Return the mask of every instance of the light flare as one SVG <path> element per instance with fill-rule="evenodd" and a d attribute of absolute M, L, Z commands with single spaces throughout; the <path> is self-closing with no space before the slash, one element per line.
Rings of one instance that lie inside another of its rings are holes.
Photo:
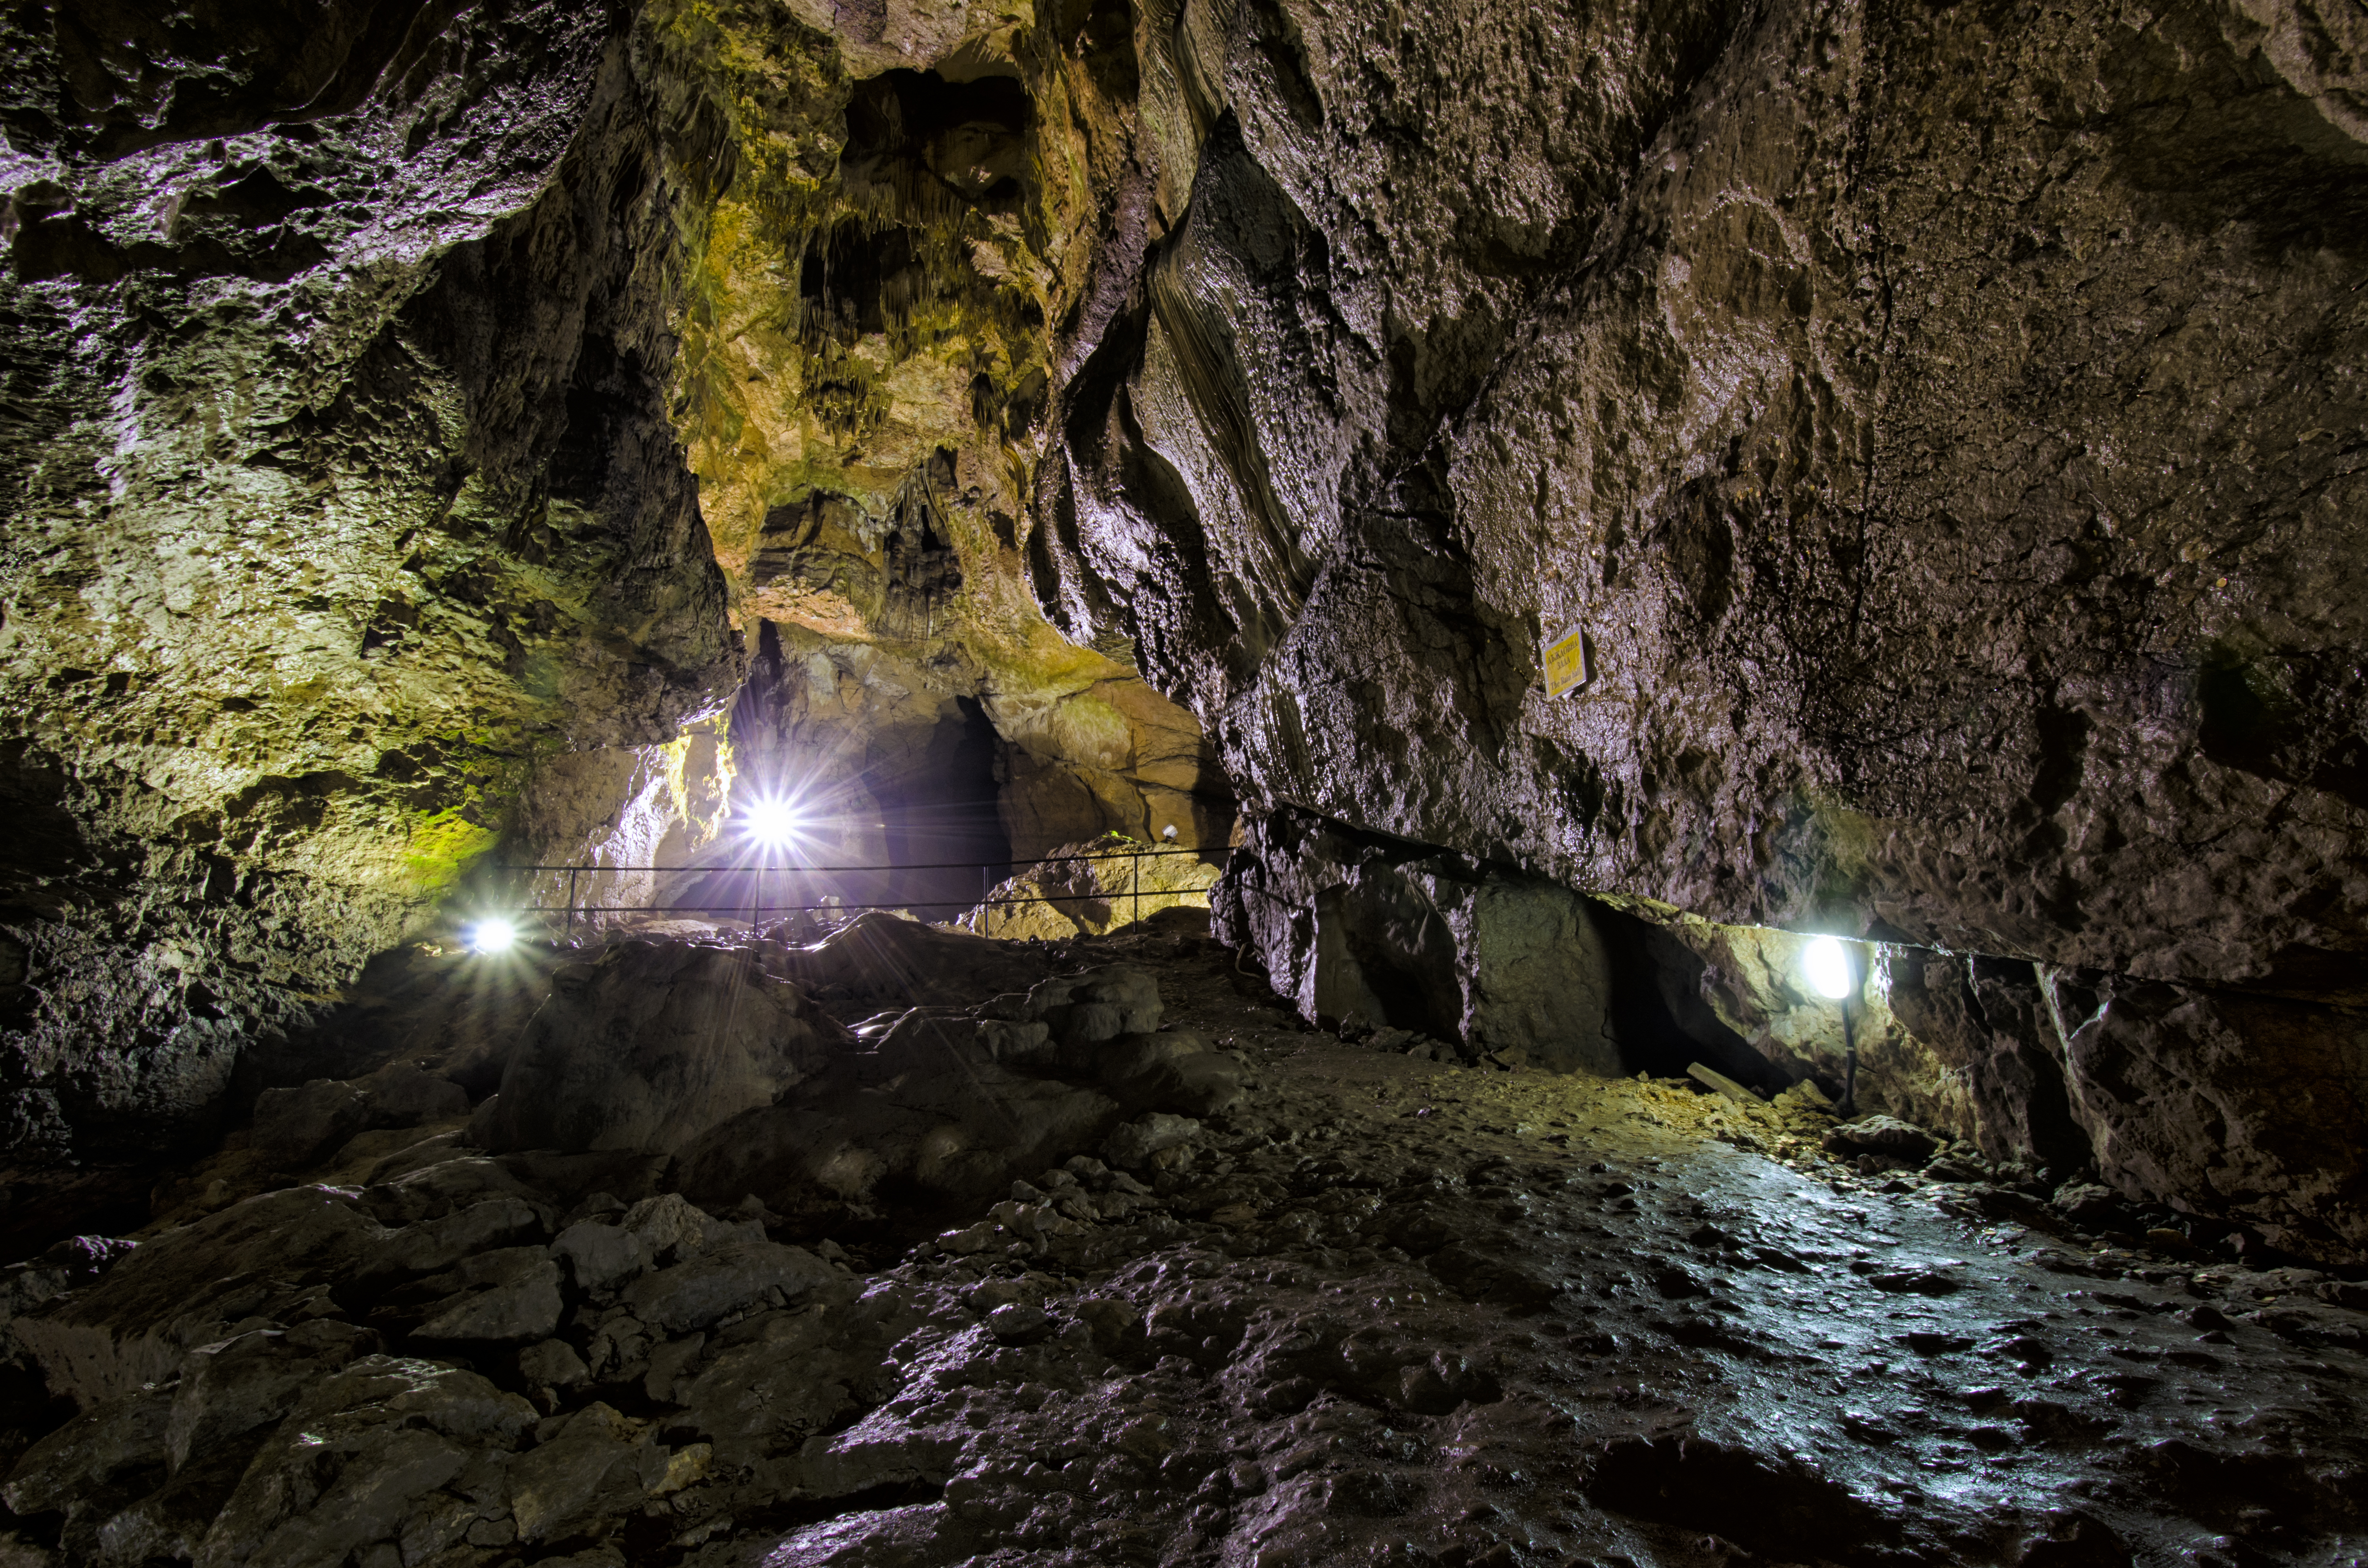
<path fill-rule="evenodd" d="M 794 801 L 779 797 L 759 797 L 750 801 L 740 810 L 738 825 L 741 833 L 761 847 L 772 850 L 786 849 L 796 840 L 805 826 L 803 815 Z"/>
<path fill-rule="evenodd" d="M 1809 942 L 1802 954 L 1802 971 L 1812 988 L 1824 997 L 1834 1000 L 1845 1000 L 1854 988 L 1854 967 L 1848 952 L 1839 938 L 1822 935 Z"/>

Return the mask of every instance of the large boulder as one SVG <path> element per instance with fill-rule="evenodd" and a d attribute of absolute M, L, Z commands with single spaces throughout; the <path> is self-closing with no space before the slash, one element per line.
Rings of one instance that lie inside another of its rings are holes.
<path fill-rule="evenodd" d="M 551 1245 L 551 1257 L 566 1265 L 578 1290 L 605 1292 L 651 1267 L 664 1267 L 714 1245 L 735 1241 L 764 1241 L 764 1226 L 760 1221 L 726 1221 L 716 1219 L 677 1194 L 667 1193 L 643 1200 L 618 1215 L 614 1222 L 586 1218 L 566 1228 Z"/>
<path fill-rule="evenodd" d="M 1615 975 L 1594 901 L 1537 878 L 1501 873 L 1460 855 L 1279 811 L 1254 823 L 1252 853 L 1236 853 L 1212 895 L 1213 926 L 1221 938 L 1259 953 L 1278 991 L 1294 1000 L 1304 1018 L 1328 1028 L 1353 1019 L 1447 1039 L 1551 1070 L 1618 1074 L 1626 1062 L 1614 1017 Z"/>
<path fill-rule="evenodd" d="M 373 1355 L 314 1383 L 256 1458 L 205 1537 L 195 1560 L 201 1568 L 304 1568 L 345 1562 L 385 1542 L 384 1559 L 395 1562 L 398 1540 L 414 1562 L 459 1542 L 482 1520 L 506 1519 L 509 1509 L 504 1463 L 536 1423 L 532 1406 L 472 1372 L 411 1359 Z"/>
<path fill-rule="evenodd" d="M 307 1187 L 279 1190 L 245 1200 L 208 1218 L 150 1240 L 125 1256 L 93 1285 L 10 1324 L 17 1343 L 39 1363 L 53 1393 L 74 1399 L 85 1408 L 172 1376 L 189 1351 L 224 1337 L 223 1329 L 244 1319 L 310 1312 L 303 1304 L 322 1283 L 347 1277 L 386 1243 L 388 1233 L 357 1200 L 339 1189 Z"/>
<path fill-rule="evenodd" d="M 681 1154 L 682 1190 L 700 1201 L 723 1206 L 752 1194 L 782 1214 L 818 1213 L 847 1206 L 869 1206 L 883 1188 L 902 1187 L 953 1203 L 987 1201 L 1016 1178 L 1064 1155 L 1093 1147 L 1123 1113 L 1112 1095 L 1050 1075 L 1055 1064 L 1042 1025 L 1027 1025 L 1032 1055 L 1018 1067 L 996 1057 L 1011 1027 L 999 1019 L 975 1020 L 938 1009 L 915 1009 L 891 1026 L 870 1046 L 773 1105 L 719 1127 Z"/>
<path fill-rule="evenodd" d="M 1015 1179 L 1095 1147 L 1129 1114 L 1142 1110 L 1213 1115 L 1237 1103 L 1244 1092 L 1240 1062 L 1189 1031 L 1158 1031 L 1163 1006 L 1156 976 L 1138 965 L 1109 964 L 1002 994 L 967 1013 L 945 1006 L 912 1007 L 875 1032 L 868 1028 L 863 1046 L 772 1105 L 723 1124 L 681 1153 L 683 1191 L 704 1203 L 726 1206 L 752 1195 L 785 1216 L 868 1207 L 886 1189 L 900 1188 L 958 1207 L 998 1198 Z"/>
<path fill-rule="evenodd" d="M 1133 964 L 1109 964 L 1072 976 L 1048 980 L 1030 990 L 1023 1016 L 1046 1024 L 1053 1042 L 1063 1049 L 1067 1064 L 1077 1065 L 1084 1050 L 1123 1034 L 1147 1033 L 1157 1028 L 1163 1009 L 1156 981 L 1150 971 Z"/>
<path fill-rule="evenodd" d="M 100 1236 L 73 1236 L 53 1244 L 35 1258 L 0 1269 L 0 1332 L 4 1332 L 10 1320 L 93 1282 L 137 1246 L 132 1241 Z"/>
<path fill-rule="evenodd" d="M 2368 1114 L 2368 1018 L 2354 1011 L 2242 993 L 2057 973 L 2044 977 L 2051 1011 L 2063 1030 L 2073 1114 L 2092 1138 L 2100 1173 L 2128 1199 L 2168 1198 L 2177 1207 L 2238 1219 L 2285 1250 L 2341 1265 L 2368 1263 L 2368 1155 L 2355 1131 Z"/>
<path fill-rule="evenodd" d="M 1047 959 L 1020 946 L 933 928 L 879 911 L 862 915 L 817 945 L 789 949 L 772 961 L 786 976 L 832 999 L 926 1006 L 961 1006 L 996 993 L 1025 989 L 1045 976 Z"/>
<path fill-rule="evenodd" d="M 1222 850 L 1196 854 L 1162 843 L 1144 845 L 1120 838 L 1064 844 L 1037 863 L 995 887 L 984 907 L 985 935 L 1007 941 L 1034 937 L 1050 941 L 1100 934 L 1146 921 L 1170 908 L 1203 909 L 1224 858 Z"/>
<path fill-rule="evenodd" d="M 165 1436 L 165 1458 L 170 1469 L 176 1473 L 222 1442 L 279 1419 L 313 1382 L 380 1348 L 375 1333 L 324 1317 L 287 1329 L 256 1329 L 195 1350 L 185 1361 L 179 1383 L 172 1395 Z"/>
<path fill-rule="evenodd" d="M 500 1091 L 472 1123 L 472 1138 L 487 1150 L 678 1150 L 723 1121 L 773 1101 L 845 1048 L 845 1033 L 796 987 L 768 973 L 746 953 L 684 942 L 627 941 L 610 946 L 595 962 L 564 967 L 506 1064 Z"/>
<path fill-rule="evenodd" d="M 1107 1092 L 1012 1072 L 981 1054 L 954 1071 L 862 1084 L 852 1071 L 802 1088 L 780 1105 L 753 1111 L 719 1128 L 683 1153 L 680 1177 L 685 1193 L 712 1205 L 732 1204 L 751 1194 L 782 1215 L 821 1215 L 848 1209 L 863 1211 L 890 1190 L 960 1206 L 991 1200 L 1019 1176 L 1096 1144 L 1124 1114 L 1121 1105 Z"/>
<path fill-rule="evenodd" d="M 803 1248 L 757 1240 L 737 1239 L 699 1251 L 676 1266 L 643 1276 L 625 1290 L 623 1299 L 637 1319 L 673 1335 L 707 1328 L 726 1315 L 767 1305 L 779 1306 L 802 1302 L 817 1290 L 837 1285 L 843 1278 L 819 1257 Z"/>
<path fill-rule="evenodd" d="M 137 1484 L 128 1495 L 118 1495 L 120 1482 L 162 1471 L 166 1461 L 169 1421 L 176 1396 L 172 1390 L 151 1385 L 99 1402 L 27 1449 L 0 1488 L 0 1498 L 13 1513 L 23 1517 L 57 1510 L 73 1518 L 96 1507 L 120 1506 L 148 1488 Z"/>
<path fill-rule="evenodd" d="M 357 1133 L 376 1129 L 411 1127 L 467 1113 L 467 1095 L 457 1084 L 399 1062 L 351 1081 L 315 1079 L 299 1087 L 268 1089 L 256 1099 L 251 1133 L 252 1146 L 281 1169 L 300 1170 L 336 1152 Z"/>

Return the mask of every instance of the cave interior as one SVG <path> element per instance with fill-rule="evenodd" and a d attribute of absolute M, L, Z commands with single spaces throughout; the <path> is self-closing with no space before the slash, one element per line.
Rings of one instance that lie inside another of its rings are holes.
<path fill-rule="evenodd" d="M 0 25 L 0 1568 L 1200 1568 L 2368 1564 L 2368 21 L 2329 0 L 1582 3 L 1578 0 L 28 0 Z"/>

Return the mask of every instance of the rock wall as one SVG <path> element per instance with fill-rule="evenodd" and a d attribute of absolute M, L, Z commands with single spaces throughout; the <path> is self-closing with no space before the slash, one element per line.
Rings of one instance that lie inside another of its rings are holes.
<path fill-rule="evenodd" d="M 565 879 L 502 875 L 494 862 L 674 865 L 712 857 L 736 788 L 780 789 L 791 730 L 851 765 L 789 781 L 863 795 L 846 814 L 886 824 L 867 858 L 932 857 L 897 842 L 904 779 L 877 774 L 902 756 L 941 749 L 976 710 L 999 733 L 989 830 L 1028 854 L 1112 828 L 1221 842 L 1232 810 L 1194 720 L 1136 677 L 1122 642 L 1064 642 L 1027 591 L 1015 518 L 1042 425 L 1057 324 L 1124 164 L 1122 13 L 1034 30 L 1022 11 L 841 17 L 772 4 L 134 10 L 97 32 L 61 11 L 8 22 L 1 360 L 12 417 L 0 480 L 17 502 L 6 558 L 0 793 L 30 825 L 9 861 L 0 941 L 0 1157 L 34 1161 L 141 1151 L 159 1133 L 202 1133 L 242 1052 L 300 1030 L 371 953 L 519 902 L 564 902 Z M 777 623 L 797 658 L 902 694 L 837 716 L 741 736 L 723 722 L 749 653 Z M 665 879 L 632 871 L 577 879 L 579 902 L 632 903 L 666 894 Z"/>
<path fill-rule="evenodd" d="M 2110 1180 L 2206 1207 L 2312 1192 L 2357 1216 L 2368 1188 L 2299 1141 L 2259 1155 L 2279 1104 L 2349 1105 L 2368 928 L 2363 866 L 2361 550 L 2355 268 L 2364 152 L 2318 16 L 2299 8 L 1815 6 L 1325 10 L 1277 3 L 1147 11 L 1141 23 L 1147 245 L 1107 253 L 1111 305 L 1058 402 L 1060 459 L 1041 470 L 1030 557 L 1040 595 L 1072 636 L 1132 636 L 1155 683 L 1188 698 L 1255 810 L 1300 812 L 1723 926 L 1833 930 L 1911 948 L 1919 1011 L 1895 1088 L 1943 1124 L 2038 1143 L 2086 1128 Z M 2114 998 L 2089 1055 L 2034 1025 L 2044 973 Z M 1587 681 L 1553 698 L 1539 676 L 1546 642 L 1581 636 Z M 1938 1014 L 2002 986 L 2021 1023 L 1955 1031 Z M 2247 1027 L 2157 1028 L 2154 984 Z M 1312 947 L 1279 915 L 1247 925 L 1284 976 Z M 2070 1074 L 2060 1108 L 2041 1085 L 2055 1059 Z"/>
<path fill-rule="evenodd" d="M 581 749 L 655 744 L 718 699 L 738 666 L 693 487 L 666 415 L 682 262 L 732 162 L 715 121 L 620 12 L 525 6 L 252 9 L 168 21 L 136 8 L 93 32 L 64 9 L 19 12 L 8 24 L 6 359 L 11 415 L 0 449 L 11 512 L 0 665 L 6 796 L 37 827 L 32 853 L 10 856 L 6 922 L 17 963 L 0 1070 L 7 1157 L 108 1156 L 202 1123 L 245 1042 L 301 1024 L 311 1003 L 411 929 L 487 848 L 539 763 Z"/>
<path fill-rule="evenodd" d="M 1281 6 L 1183 17 L 1151 44 L 1184 61 L 1166 99 L 1145 87 L 1165 235 L 1146 255 L 1062 407 L 1064 461 L 1047 469 L 1035 553 L 1048 597 L 1073 632 L 1134 634 L 1156 679 L 1190 698 L 1251 793 L 1735 923 L 1807 926 L 2160 978 L 2362 1001 L 2360 625 L 2363 594 L 2351 458 L 2359 327 L 2346 301 L 2362 149 L 2254 22 L 2235 12 L 1792 6 L 1762 11 L 1457 7 L 1392 21 Z M 1537 678 L 1541 642 L 1577 627 L 1593 648 L 1589 682 L 1551 699 Z"/>
<path fill-rule="evenodd" d="M 972 846 L 923 858 L 1028 858 L 1110 829 L 1149 836 L 1173 823 L 1189 844 L 1222 843 L 1232 826 L 1232 798 L 1191 714 L 1143 684 L 1122 638 L 1076 647 L 1050 627 L 1030 597 L 1019 544 L 1057 358 L 1127 185 L 1135 92 L 1132 20 L 1124 5 L 1065 5 L 1046 10 L 892 6 L 861 19 L 770 0 L 653 8 L 660 28 L 697 59 L 741 150 L 736 175 L 721 194 L 686 333 L 677 418 L 741 629 L 779 642 L 784 664 L 752 688 L 742 788 L 815 798 L 849 824 L 895 822 L 894 798 L 933 770 L 909 759 L 960 744 L 968 703 L 984 711 L 1000 745 L 999 812 L 1008 854 Z"/>
<path fill-rule="evenodd" d="M 2368 1054 L 2356 1012 L 2254 994 L 2177 985 L 1893 944 L 1850 944 L 1855 986 L 1841 1003 L 1814 989 L 1802 960 L 1809 937 L 1770 928 L 1720 925 L 1634 897 L 1586 897 L 1520 870 L 1286 809 L 1252 817 L 1211 903 L 1217 933 L 1263 960 L 1273 984 L 1309 1023 L 1353 1035 L 1365 1026 L 1449 1038 L 1502 1062 L 1577 1072 L 1679 1074 L 1697 1062 L 1766 1095 L 1807 1079 L 1829 1099 L 1917 1124 L 2058 1183 L 2101 1181 L 2133 1202 L 2161 1202 L 2300 1256 L 2351 1264 L 2368 1257 L 2368 1176 L 2353 1130 L 2368 1102 Z"/>

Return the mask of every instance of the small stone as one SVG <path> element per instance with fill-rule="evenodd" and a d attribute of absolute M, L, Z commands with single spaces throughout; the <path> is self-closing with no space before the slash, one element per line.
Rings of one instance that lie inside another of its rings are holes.
<path fill-rule="evenodd" d="M 1879 1154 L 1919 1165 L 1934 1153 L 1938 1141 L 1922 1130 L 1891 1117 L 1879 1115 L 1836 1126 L 1827 1131 L 1823 1143 L 1832 1153 Z"/>
<path fill-rule="evenodd" d="M 1024 1292 L 1019 1285 L 1010 1280 L 996 1278 L 985 1281 L 963 1293 L 962 1300 L 972 1310 L 985 1315 L 1003 1307 L 1019 1302 L 1024 1299 Z"/>
<path fill-rule="evenodd" d="M 1000 1342 L 1009 1345 L 1032 1345 L 1048 1337 L 1052 1330 L 1052 1319 L 1041 1309 L 1019 1301 L 995 1308 L 987 1313 L 985 1321 L 989 1332 Z"/>
<path fill-rule="evenodd" d="M 2073 1183 L 2058 1188 L 2050 1201 L 2051 1207 L 2068 1219 L 2086 1224 L 2117 1217 L 2124 1206 L 2118 1193 L 2097 1183 Z"/>
<path fill-rule="evenodd" d="M 1757 1095 L 1735 1080 L 1700 1062 L 1689 1064 L 1687 1071 L 1689 1076 L 1714 1091 L 1726 1099 L 1739 1105 L 1757 1107 L 1762 1103 Z"/>
<path fill-rule="evenodd" d="M 643 1270 L 648 1264 L 640 1238 L 618 1225 L 587 1219 L 568 1226 L 551 1245 L 552 1256 L 567 1263 L 577 1288 L 589 1291 L 605 1291 Z"/>
<path fill-rule="evenodd" d="M 962 1230 L 946 1233 L 938 1238 L 937 1244 L 947 1252 L 959 1256 L 973 1256 L 987 1249 L 994 1242 L 999 1227 L 992 1221 L 984 1221 Z"/>
<path fill-rule="evenodd" d="M 1195 1119 L 1161 1112 L 1150 1112 L 1119 1127 L 1110 1136 L 1102 1152 L 1112 1165 L 1139 1168 L 1158 1153 L 1179 1146 L 1201 1134 L 1202 1124 Z"/>
<path fill-rule="evenodd" d="M 549 1339 L 529 1346 L 519 1354 L 519 1372 L 530 1386 L 565 1390 L 588 1382 L 590 1376 L 589 1369 L 579 1354 L 563 1340 Z"/>

